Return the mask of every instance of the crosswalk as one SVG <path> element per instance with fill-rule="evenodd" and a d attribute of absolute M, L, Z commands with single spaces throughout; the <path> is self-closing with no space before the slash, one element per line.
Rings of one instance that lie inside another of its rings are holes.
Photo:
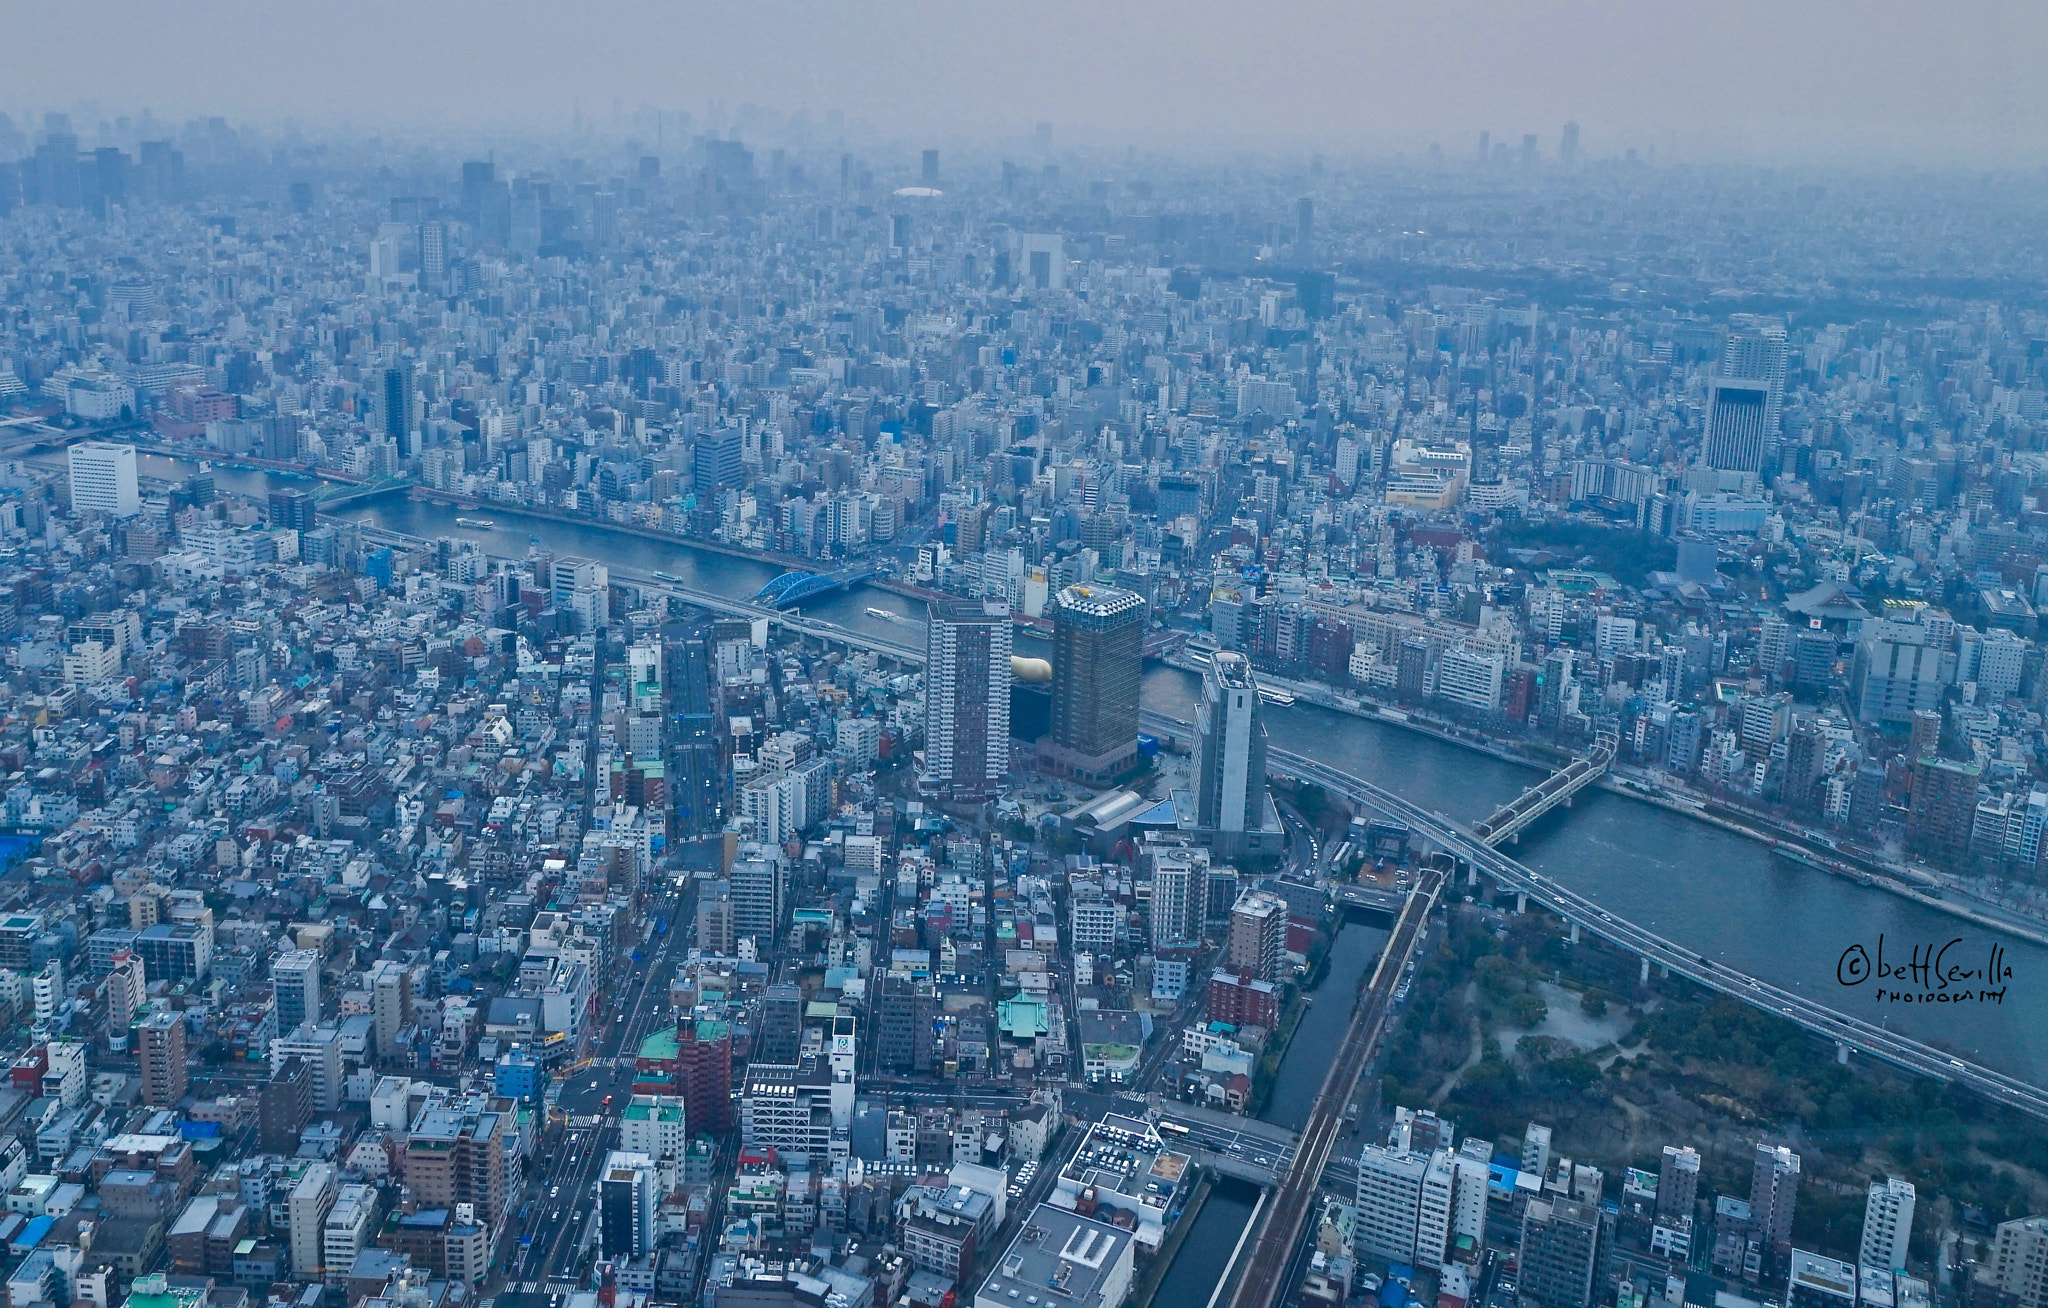
<path fill-rule="evenodd" d="M 566 1294 L 575 1292 L 578 1287 L 574 1281 L 556 1278 L 552 1278 L 545 1280 L 531 1280 L 507 1283 L 507 1290 L 527 1294 Z"/>

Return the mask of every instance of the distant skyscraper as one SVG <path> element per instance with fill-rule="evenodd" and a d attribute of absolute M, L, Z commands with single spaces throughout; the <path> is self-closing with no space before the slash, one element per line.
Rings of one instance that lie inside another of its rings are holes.
<path fill-rule="evenodd" d="M 448 284 L 448 273 L 445 225 L 438 221 L 428 221 L 421 224 L 419 230 L 420 260 L 420 280 L 423 288 L 432 294 L 446 292 Z"/>
<path fill-rule="evenodd" d="M 711 494 L 721 487 L 738 487 L 743 475 L 742 440 L 739 427 L 723 427 L 698 437 L 692 453 L 692 488 L 700 498 Z"/>
<path fill-rule="evenodd" d="M 618 196 L 614 191 L 602 190 L 593 195 L 592 214 L 592 240 L 598 248 L 608 248 L 616 242 L 618 218 Z"/>
<path fill-rule="evenodd" d="M 1788 348 L 1784 328 L 1775 322 L 1750 320 L 1755 325 L 1739 327 L 1731 332 L 1724 343 L 1718 369 L 1720 377 L 1762 382 L 1766 385 L 1763 416 L 1766 439 L 1775 437 L 1780 431 L 1783 397 L 1786 381 Z"/>
<path fill-rule="evenodd" d="M 412 371 L 404 366 L 389 366 L 380 371 L 376 396 L 376 431 L 398 444 L 401 457 L 409 458 L 417 453 L 413 416 L 416 393 L 416 384 Z"/>
<path fill-rule="evenodd" d="M 1260 713 L 1259 691 L 1249 662 L 1242 654 L 1220 651 L 1213 655 L 1204 676 L 1194 738 L 1198 823 L 1224 833 L 1259 829 L 1264 813 L 1267 734 Z"/>
<path fill-rule="evenodd" d="M 1145 619 L 1145 602 L 1133 592 L 1105 586 L 1071 585 L 1058 592 L 1052 601 L 1054 674 L 1049 752 L 1052 765 L 1083 781 L 1107 781 L 1127 771 L 1137 758 L 1138 690 Z"/>
<path fill-rule="evenodd" d="M 922 152 L 921 169 L 921 180 L 925 186 L 936 186 L 939 179 L 939 151 L 935 149 L 927 149 Z"/>
<path fill-rule="evenodd" d="M 1479 136 L 1478 149 L 1479 162 L 1483 165 L 1489 162 L 1491 144 L 1489 131 L 1482 131 Z"/>
<path fill-rule="evenodd" d="M 1567 122 L 1563 129 L 1560 150 L 1560 161 L 1569 166 L 1576 162 L 1580 144 L 1580 125 L 1575 122 Z"/>
<path fill-rule="evenodd" d="M 1526 167 L 1534 166 L 1539 161 L 1538 138 L 1534 133 L 1523 135 L 1521 146 L 1521 163 Z"/>
<path fill-rule="evenodd" d="M 1309 197 L 1302 197 L 1297 201 L 1295 242 L 1297 259 L 1306 261 L 1311 257 L 1313 247 L 1314 201 Z"/>
<path fill-rule="evenodd" d="M 495 182 L 494 164 L 489 161 L 466 161 L 462 166 L 462 203 L 465 210 L 480 214 L 487 194 Z"/>
<path fill-rule="evenodd" d="M 68 448 L 68 467 L 73 511 L 94 511 L 122 517 L 135 515 L 139 510 L 135 446 L 100 442 L 82 442 Z"/>
<path fill-rule="evenodd" d="M 929 788 L 952 799 L 981 799 L 996 793 L 1009 766 L 1009 710 L 1012 632 L 1008 611 L 1001 602 L 945 601 L 932 605 L 928 613 L 925 706 L 926 763 L 924 781 Z"/>
<path fill-rule="evenodd" d="M 1035 289 L 1063 290 L 1066 267 L 1062 237 L 1057 234 L 1027 233 L 1018 238 L 1021 248 L 1021 269 L 1027 287 Z"/>
<path fill-rule="evenodd" d="M 1706 430 L 1701 458 L 1707 467 L 1728 471 L 1757 472 L 1762 468 L 1769 437 L 1769 385 L 1761 380 L 1716 377 L 1711 383 Z"/>

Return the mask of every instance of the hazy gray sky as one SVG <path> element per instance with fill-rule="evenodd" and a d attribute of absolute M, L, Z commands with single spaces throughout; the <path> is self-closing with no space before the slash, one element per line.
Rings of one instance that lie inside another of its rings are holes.
<path fill-rule="evenodd" d="M 1443 144 L 1463 151 L 1478 131 L 1538 133 L 1549 151 L 1564 120 L 1581 121 L 1589 151 L 1674 142 L 1681 156 L 1769 158 L 1836 147 L 1975 162 L 2048 160 L 2048 4 L 2038 0 L 1460 0 L 1102 0 L 905 0 L 887 5 L 800 1 L 497 0 L 491 4 L 404 0 L 105 0 L 92 5 L 15 0 L 0 43 L 0 93 L 9 109 L 62 107 L 89 98 L 115 113 L 147 106 L 168 117 L 207 112 L 245 119 L 466 128 L 564 122 L 573 103 L 604 125 L 615 101 L 703 113 L 707 99 L 846 113 L 909 141 L 1011 135 L 1049 119 L 1065 142 L 1238 149 Z"/>

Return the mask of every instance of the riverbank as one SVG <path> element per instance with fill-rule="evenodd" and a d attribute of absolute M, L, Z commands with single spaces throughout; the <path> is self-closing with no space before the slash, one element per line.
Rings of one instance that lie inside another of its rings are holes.
<path fill-rule="evenodd" d="M 1670 793 L 1646 781 L 1632 784 L 1618 768 L 1595 783 L 1601 789 L 1754 841 L 1825 874 L 1885 892 L 1985 928 L 2004 932 L 2038 944 L 2048 945 L 2048 924 L 2027 922 L 2005 912 L 1987 912 L 1967 901 L 1927 892 L 1940 886 L 1930 875 L 1919 882 L 1910 870 L 1870 861 L 1836 848 L 1823 855 L 1811 849 L 1802 830 L 1744 813 L 1737 819 L 1713 810 L 1727 807 L 1710 798 L 1685 792 Z M 1436 724 L 1410 712 L 1335 693 L 1330 687 L 1261 673 L 1260 682 L 1287 690 L 1299 701 L 1318 708 L 1393 726 L 1518 766 L 1554 770 L 1572 756 L 1556 747 L 1534 746 L 1555 756 L 1549 759 Z M 1184 655 L 1165 660 L 1169 665 L 1199 675 L 1202 664 Z"/>
<path fill-rule="evenodd" d="M 1604 790 L 1646 803 L 1766 845 L 1773 853 L 1812 869 L 1866 887 L 1882 890 L 1927 908 L 2040 944 L 2048 946 L 2048 929 L 1987 914 L 1964 902 L 1928 893 L 1892 870 L 1839 861 L 1834 857 L 1818 854 L 1789 832 L 1777 835 L 1714 811 L 1714 802 L 1651 793 L 1631 787 L 1625 780 L 1608 777 L 1595 784 Z"/>

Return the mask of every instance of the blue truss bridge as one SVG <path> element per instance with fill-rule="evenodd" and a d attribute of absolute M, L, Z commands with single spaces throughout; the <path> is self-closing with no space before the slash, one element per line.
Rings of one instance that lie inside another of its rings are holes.
<path fill-rule="evenodd" d="M 752 602 L 778 609 L 795 607 L 825 595 L 846 590 L 876 575 L 876 568 L 862 564 L 825 574 L 794 571 L 780 575 L 761 588 L 752 598 Z"/>

